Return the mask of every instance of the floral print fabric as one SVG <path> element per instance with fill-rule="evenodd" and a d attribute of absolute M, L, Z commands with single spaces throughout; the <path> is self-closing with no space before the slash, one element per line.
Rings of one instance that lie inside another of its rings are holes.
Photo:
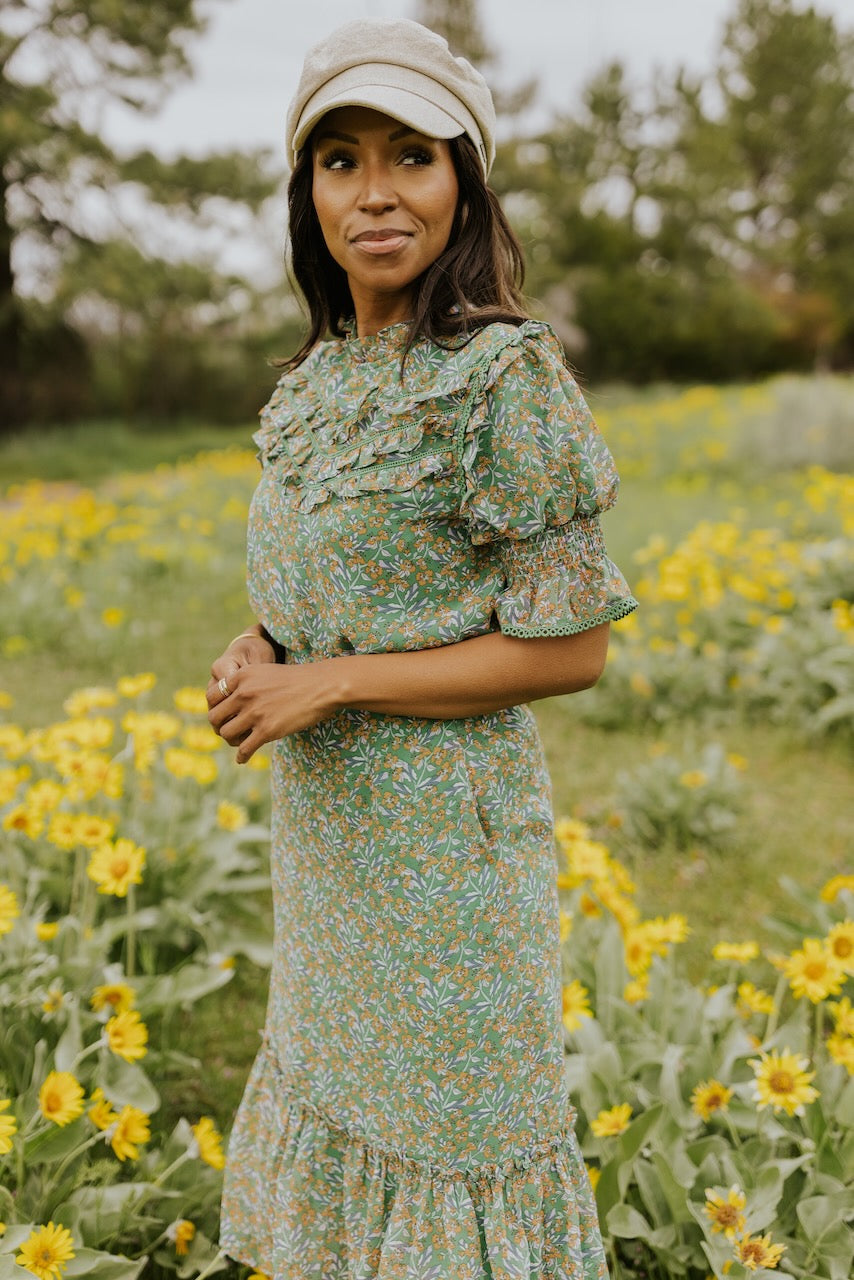
<path fill-rule="evenodd" d="M 348 710 L 276 744 L 273 759 L 272 866 L 276 937 L 266 1027 L 229 1142 L 221 1238 L 226 1252 L 280 1280 L 598 1280 L 607 1273 L 590 1185 L 578 1150 L 564 1080 L 558 909 L 550 781 L 532 710 L 522 705 L 488 715 L 441 721 Z M 327 342 L 279 382 L 256 437 L 264 470 L 249 515 L 249 591 L 257 616 L 287 649 L 287 662 L 448 644 L 499 628 L 518 635 L 566 634 L 628 613 L 636 604 L 603 547 L 596 516 L 617 494 L 614 467 L 547 326 L 530 321 L 518 328 L 492 325 L 453 353 L 419 342 L 398 378 L 406 326 L 392 326 L 369 339 Z"/>

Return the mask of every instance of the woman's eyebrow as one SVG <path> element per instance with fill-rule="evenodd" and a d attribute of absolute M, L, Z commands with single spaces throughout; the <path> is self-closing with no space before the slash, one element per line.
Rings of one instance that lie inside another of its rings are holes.
<path fill-rule="evenodd" d="M 325 139 L 333 139 L 346 142 L 355 145 L 359 145 L 359 139 L 354 136 L 331 130 L 326 130 L 318 134 L 317 139 L 319 141 Z M 416 131 L 407 125 L 402 128 L 394 131 L 388 137 L 389 142 L 395 141 Z"/>
<path fill-rule="evenodd" d="M 326 130 L 318 135 L 317 140 L 319 141 L 328 138 L 346 142 L 354 145 L 358 145 L 359 141 L 356 137 L 339 132 L 330 130 Z"/>

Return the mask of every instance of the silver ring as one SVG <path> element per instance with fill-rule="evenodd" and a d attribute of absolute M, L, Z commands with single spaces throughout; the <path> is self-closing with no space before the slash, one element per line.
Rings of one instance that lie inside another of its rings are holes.
<path fill-rule="evenodd" d="M 223 697 L 227 697 L 230 692 L 225 676 L 218 681 L 218 690 Z"/>

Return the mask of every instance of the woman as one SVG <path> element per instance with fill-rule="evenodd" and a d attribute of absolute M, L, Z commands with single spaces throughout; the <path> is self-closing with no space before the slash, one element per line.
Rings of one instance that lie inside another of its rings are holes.
<path fill-rule="evenodd" d="M 263 470 L 249 519 L 249 592 L 258 623 L 232 642 L 212 666 L 210 721 L 245 762 L 263 743 L 273 742 L 273 875 L 276 939 L 266 1028 L 231 1138 L 223 1207 L 223 1246 L 232 1256 L 283 1280 L 519 1280 L 535 1277 L 588 1280 L 607 1274 L 590 1186 L 576 1144 L 563 1078 L 559 931 L 550 782 L 529 701 L 592 686 L 605 662 L 609 623 L 636 607 L 623 578 L 604 553 L 596 517 L 617 495 L 614 467 L 548 326 L 527 318 L 518 293 L 521 252 L 485 180 L 494 154 L 494 111 L 483 78 L 438 37 L 413 22 L 372 20 L 348 24 L 309 52 L 287 124 L 294 162 L 289 201 L 293 270 L 310 307 L 311 334 L 279 380 L 257 436 Z"/>

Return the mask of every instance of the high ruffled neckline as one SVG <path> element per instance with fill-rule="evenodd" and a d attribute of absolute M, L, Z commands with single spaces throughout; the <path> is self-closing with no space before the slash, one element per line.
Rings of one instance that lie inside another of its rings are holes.
<path fill-rule="evenodd" d="M 410 335 L 411 321 L 407 320 L 396 322 L 379 329 L 376 333 L 358 338 L 355 318 L 351 318 L 342 325 L 344 332 L 344 346 L 358 362 L 402 352 Z"/>

